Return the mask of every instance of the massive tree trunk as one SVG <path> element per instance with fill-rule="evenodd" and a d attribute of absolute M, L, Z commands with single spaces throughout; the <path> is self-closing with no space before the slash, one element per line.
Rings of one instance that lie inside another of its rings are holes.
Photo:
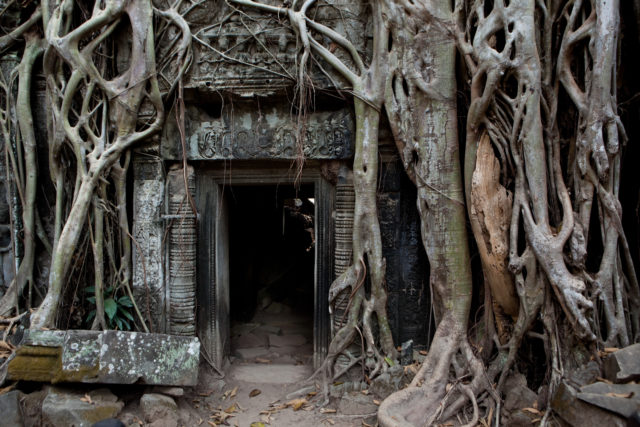
<path fill-rule="evenodd" d="M 458 145 L 455 66 L 455 40 L 448 35 L 445 27 L 452 24 L 454 16 L 449 1 L 390 4 L 391 48 L 386 104 L 393 134 L 407 172 L 419 190 L 417 204 L 421 220 L 422 239 L 430 264 L 430 282 L 434 303 L 435 318 L 438 325 L 427 358 L 409 387 L 392 395 L 384 401 L 379 410 L 379 422 L 385 426 L 410 424 L 433 423 L 439 406 L 446 393 L 450 369 L 459 353 L 472 375 L 470 390 L 476 393 L 483 387 L 487 387 L 481 363 L 473 354 L 468 341 L 467 332 L 472 293 L 471 268 L 466 229 L 465 202 Z M 464 385 L 458 390 L 466 398 L 468 391 Z"/>

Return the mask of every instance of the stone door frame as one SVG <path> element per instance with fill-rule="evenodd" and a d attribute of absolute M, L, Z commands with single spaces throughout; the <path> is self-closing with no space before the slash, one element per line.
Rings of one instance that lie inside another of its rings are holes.
<path fill-rule="evenodd" d="M 221 370 L 230 351 L 230 341 L 228 251 L 228 212 L 224 192 L 230 185 L 289 185 L 295 182 L 294 171 L 288 162 L 279 167 L 240 168 L 235 164 L 232 170 L 224 167 L 208 168 L 196 168 L 196 204 L 199 211 L 197 261 L 197 330 L 205 357 Z M 333 279 L 334 245 L 334 186 L 322 177 L 319 167 L 309 167 L 304 170 L 300 179 L 300 184 L 313 184 L 315 203 L 314 223 L 315 243 L 314 284 L 314 324 L 313 328 L 314 368 L 319 367 L 327 353 L 330 334 L 330 323 L 328 303 L 328 291 Z"/>

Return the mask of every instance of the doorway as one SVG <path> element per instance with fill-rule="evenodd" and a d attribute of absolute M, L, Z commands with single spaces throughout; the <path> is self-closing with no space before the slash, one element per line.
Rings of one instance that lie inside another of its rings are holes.
<path fill-rule="evenodd" d="M 215 170 L 203 170 L 196 174 L 196 201 L 200 215 L 198 230 L 198 329 L 204 356 L 221 369 L 227 361 L 259 362 L 263 360 L 283 364 L 319 364 L 326 354 L 329 337 L 328 291 L 333 277 L 333 186 L 314 170 L 306 171 L 296 185 L 290 171 L 273 169 L 261 170 L 236 168 L 231 175 Z"/>
<path fill-rule="evenodd" d="M 241 362 L 268 361 L 281 364 L 312 364 L 313 350 L 314 274 L 315 254 L 315 202 L 312 184 L 296 186 L 285 185 L 238 185 L 228 187 L 229 237 L 229 272 L 231 333 L 230 337 L 231 359 Z"/>

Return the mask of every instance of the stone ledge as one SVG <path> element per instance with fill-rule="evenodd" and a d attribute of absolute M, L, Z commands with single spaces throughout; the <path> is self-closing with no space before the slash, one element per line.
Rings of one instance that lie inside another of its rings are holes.
<path fill-rule="evenodd" d="M 7 380 L 41 381 L 55 383 L 65 382 L 168 385 L 177 386 L 192 386 L 197 384 L 200 344 L 196 337 L 191 337 L 141 333 L 136 332 L 71 330 L 67 331 L 27 331 L 21 344 L 8 366 Z"/>

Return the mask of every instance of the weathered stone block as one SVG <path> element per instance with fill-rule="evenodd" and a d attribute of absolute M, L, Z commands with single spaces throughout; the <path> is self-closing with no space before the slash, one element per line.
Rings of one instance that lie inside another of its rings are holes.
<path fill-rule="evenodd" d="M 515 374 L 508 378 L 505 384 L 504 390 L 506 395 L 504 405 L 504 410 L 511 412 L 520 410 L 527 407 L 532 407 L 537 400 L 537 394 L 528 388 L 525 376 L 521 374 Z"/>
<path fill-rule="evenodd" d="M 345 393 L 341 399 L 338 408 L 338 413 L 346 415 L 362 415 L 376 413 L 379 407 L 373 402 L 372 396 L 365 395 L 358 391 L 352 391 L 354 392 Z"/>
<path fill-rule="evenodd" d="M 583 401 L 578 398 L 578 392 L 574 389 L 565 383 L 561 383 L 558 388 L 551 402 L 551 407 L 559 417 L 563 419 L 568 425 L 577 427 L 592 426 L 607 426 L 626 427 L 626 421 L 613 413 L 599 408 Z"/>
<path fill-rule="evenodd" d="M 43 424 L 47 425 L 51 425 L 55 427 L 65 427 L 69 426 L 82 427 L 88 427 L 101 420 L 114 417 L 122 410 L 124 403 L 118 400 L 116 396 L 106 389 L 100 389 L 91 391 L 86 394 L 79 392 L 54 387 L 50 387 L 42 405 Z"/>
<path fill-rule="evenodd" d="M 0 395 L 0 411 L 1 417 L 0 424 L 10 426 L 14 426 L 19 427 L 23 426 L 23 417 L 22 410 L 20 406 L 20 396 L 22 393 L 16 390 Z"/>
<path fill-rule="evenodd" d="M 142 396 L 140 400 L 140 407 L 143 413 L 145 420 L 150 423 L 156 422 L 162 420 L 166 426 L 173 426 L 177 425 L 177 406 L 175 402 L 171 397 L 155 393 L 149 393 Z"/>
<path fill-rule="evenodd" d="M 621 349 L 611 354 L 604 362 L 604 369 L 605 377 L 611 381 L 618 383 L 640 380 L 640 343 L 638 343 Z"/>
<path fill-rule="evenodd" d="M 173 397 L 180 397 L 184 395 L 184 389 L 180 387 L 172 387 L 156 386 L 151 389 L 151 393 L 158 393 Z"/>
<path fill-rule="evenodd" d="M 609 384 L 602 382 L 596 382 L 596 383 L 582 387 L 577 395 L 579 399 L 599 407 L 616 413 L 624 417 L 629 417 L 635 412 L 640 410 L 640 384 Z"/>
<path fill-rule="evenodd" d="M 14 358 L 8 365 L 8 379 L 16 380 L 49 381 L 53 383 L 66 382 L 105 383 L 124 384 L 141 383 L 157 385 L 177 385 L 188 386 L 197 384 L 200 344 L 197 338 L 118 331 L 28 331 Z"/>
<path fill-rule="evenodd" d="M 378 397 L 383 399 L 402 388 L 404 376 L 404 368 L 400 365 L 394 365 L 388 369 L 388 371 L 383 373 L 374 379 L 371 384 L 370 389 L 371 392 Z"/>
<path fill-rule="evenodd" d="M 139 156 L 134 158 L 133 207 L 133 216 L 132 233 L 138 244 L 132 255 L 133 261 L 133 271 L 132 284 L 134 295 L 144 312 L 148 311 L 151 318 L 151 331 L 156 332 L 165 332 L 165 286 L 163 241 L 164 235 L 164 225 L 161 217 L 163 213 L 165 198 L 165 187 L 164 166 L 161 161 L 148 160 L 148 156 Z"/>

